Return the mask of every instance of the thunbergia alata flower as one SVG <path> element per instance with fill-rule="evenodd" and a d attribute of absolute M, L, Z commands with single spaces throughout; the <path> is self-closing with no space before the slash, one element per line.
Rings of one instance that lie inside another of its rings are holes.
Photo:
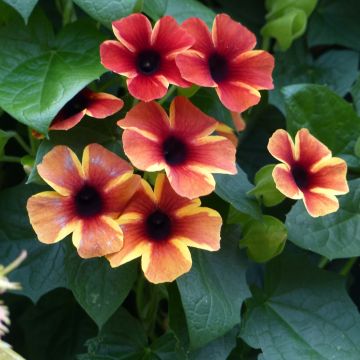
<path fill-rule="evenodd" d="M 194 198 L 211 193 L 215 187 L 215 181 L 212 173 L 234 174 L 237 172 L 235 164 L 235 147 L 229 140 L 221 136 L 208 136 L 215 131 L 218 124 L 216 120 L 206 115 L 193 105 L 187 98 L 178 96 L 171 102 L 169 118 L 161 106 L 155 102 L 138 104 L 129 111 L 124 119 L 119 121 L 118 125 L 124 129 L 122 140 L 125 152 L 135 167 L 147 171 L 158 171 L 165 170 L 171 185 L 178 194 L 190 198 Z"/>
<path fill-rule="evenodd" d="M 175 193 L 164 174 L 159 174 L 156 180 L 154 192 L 146 181 L 142 180 L 140 189 L 134 196 L 118 220 L 124 232 L 124 246 L 119 252 L 106 256 L 113 268 L 141 256 L 141 265 L 147 279 L 154 283 L 170 282 L 190 270 L 192 263 L 191 256 L 188 246 L 213 251 L 218 250 L 220 246 L 220 232 L 222 221 L 220 214 L 212 209 L 200 206 L 200 199 L 191 200 L 180 196 Z"/>
<path fill-rule="evenodd" d="M 174 84 L 180 86 L 187 86 L 190 84 L 182 78 L 175 62 L 176 55 L 190 47 L 194 41 L 191 36 L 176 23 L 175 19 L 169 16 L 165 16 L 158 20 L 152 30 L 150 20 L 141 14 L 132 14 L 127 17 L 113 22 L 112 25 L 114 33 L 118 40 L 108 40 L 101 44 L 100 49 L 101 62 L 108 69 L 127 77 L 127 83 L 130 94 L 136 98 L 147 102 L 162 97 L 166 94 L 169 84 Z"/>
<path fill-rule="evenodd" d="M 294 144 L 288 133 L 281 129 L 274 132 L 268 143 L 268 149 L 272 156 L 284 163 L 276 165 L 273 171 L 273 176 L 277 189 L 286 196 L 293 199 L 303 199 L 306 208 L 309 214 L 314 217 L 322 216 L 337 211 L 339 207 L 338 199 L 334 196 L 345 194 L 349 191 L 346 179 L 347 166 L 345 161 L 341 158 L 333 157 L 331 151 L 322 143 L 309 133 L 308 129 L 302 129 L 297 132 Z"/>
<path fill-rule="evenodd" d="M 274 57 L 264 50 L 253 50 L 256 44 L 256 36 L 239 23 L 234 21 L 226 13 L 215 16 L 211 34 L 204 21 L 198 18 L 190 18 L 181 25 L 196 41 L 190 49 L 183 52 L 176 57 L 176 62 L 184 79 L 195 84 L 206 87 L 214 87 L 223 105 L 233 111 L 242 112 L 260 101 L 260 94 L 258 90 L 273 88 L 272 73 L 274 66 Z"/>
<path fill-rule="evenodd" d="M 139 175 L 133 175 L 133 169 L 130 164 L 98 144 L 90 144 L 83 150 L 82 165 L 72 150 L 65 146 L 57 146 L 45 155 L 41 163 L 37 167 L 39 174 L 55 191 L 45 191 L 32 196 L 28 201 L 27 206 L 30 221 L 40 241 L 47 244 L 56 243 L 72 233 L 72 240 L 77 249 L 80 256 L 86 258 L 101 256 L 118 251 L 123 245 L 123 233 L 115 220 L 120 214 L 138 188 L 140 180 Z"/>
<path fill-rule="evenodd" d="M 100 119 L 107 117 L 116 113 L 123 107 L 123 101 L 117 97 L 113 95 L 101 92 L 98 93 L 86 88 L 81 91 L 73 98 L 61 109 L 52 122 L 49 129 L 52 130 L 67 130 L 73 127 L 79 123 L 85 115 L 95 118 Z"/>

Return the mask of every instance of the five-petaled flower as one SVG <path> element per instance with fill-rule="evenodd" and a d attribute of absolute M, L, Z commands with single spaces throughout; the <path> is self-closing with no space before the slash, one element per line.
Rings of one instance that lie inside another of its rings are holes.
<path fill-rule="evenodd" d="M 136 98 L 146 101 L 150 101 L 162 97 L 166 94 L 169 83 L 181 86 L 187 86 L 190 84 L 182 78 L 175 62 L 175 58 L 177 54 L 189 48 L 194 43 L 192 37 L 176 23 L 175 19 L 169 16 L 166 16 L 157 21 L 153 29 L 149 20 L 143 14 L 133 14 L 129 16 L 113 22 L 113 30 L 115 35 L 119 41 L 108 40 L 101 44 L 100 50 L 101 62 L 106 68 L 123 75 L 128 78 L 127 83 L 130 94 Z"/>
<path fill-rule="evenodd" d="M 191 256 L 188 246 L 213 251 L 218 250 L 220 246 L 220 231 L 222 220 L 218 212 L 210 208 L 202 207 L 199 199 L 191 200 L 177 195 L 173 190 L 164 174 L 159 174 L 156 180 L 154 192 L 146 181 L 142 180 L 140 188 L 118 220 L 124 232 L 124 246 L 119 252 L 106 256 L 113 268 L 141 256 L 142 268 L 147 279 L 154 283 L 170 282 L 190 270 L 192 263 Z"/>
<path fill-rule="evenodd" d="M 118 125 L 125 130 L 122 137 L 124 150 L 126 154 L 135 167 L 147 171 L 160 171 L 164 169 L 174 190 L 180 195 L 191 199 L 211 193 L 215 187 L 215 181 L 212 173 L 235 174 L 237 170 L 235 164 L 235 147 L 229 140 L 221 136 L 208 136 L 216 130 L 218 122 L 214 119 L 204 114 L 190 102 L 187 98 L 178 96 L 171 102 L 169 118 L 161 106 L 155 102 L 138 104 L 129 111 L 124 119 L 119 121 Z"/>
<path fill-rule="evenodd" d="M 332 157 L 331 151 L 322 143 L 309 133 L 308 129 L 302 129 L 297 132 L 294 144 L 288 133 L 281 129 L 276 131 L 269 140 L 268 149 L 272 156 L 284 163 L 276 165 L 273 171 L 273 176 L 277 189 L 286 196 L 293 199 L 303 199 L 307 210 L 310 215 L 314 217 L 322 216 L 337 211 L 339 207 L 339 203 L 335 195 L 340 195 L 345 194 L 349 191 L 346 179 L 347 164 L 344 160 L 336 157 Z"/>
<path fill-rule="evenodd" d="M 84 88 L 68 102 L 65 105 L 58 113 L 52 122 L 49 129 L 52 130 L 67 130 L 73 127 L 79 123 L 85 115 L 95 118 L 100 119 L 107 117 L 116 113 L 123 107 L 123 101 L 115 96 L 107 93 L 99 92 L 100 93 L 94 92 L 87 88 Z"/>
<path fill-rule="evenodd" d="M 233 111 L 242 112 L 260 101 L 260 94 L 258 90 L 274 88 L 271 75 L 274 65 L 274 58 L 268 52 L 260 50 L 253 50 L 256 43 L 256 36 L 246 28 L 233 20 L 226 14 L 216 15 L 211 34 L 203 20 L 196 18 L 190 18 L 181 25 L 196 41 L 190 49 L 183 52 L 176 57 L 176 62 L 184 79 L 195 84 L 206 87 L 214 87 L 223 105 Z"/>
<path fill-rule="evenodd" d="M 82 165 L 72 150 L 65 146 L 57 146 L 44 156 L 41 164 L 37 168 L 40 175 L 55 191 L 45 191 L 32 196 L 28 201 L 27 206 L 30 221 L 40 241 L 47 244 L 56 243 L 72 233 L 72 240 L 77 249 L 80 256 L 86 258 L 106 255 L 120 250 L 123 245 L 123 232 L 115 220 L 120 214 L 138 188 L 140 180 L 139 175 L 133 175 L 133 170 L 130 164 L 98 144 L 90 144 L 83 150 Z"/>

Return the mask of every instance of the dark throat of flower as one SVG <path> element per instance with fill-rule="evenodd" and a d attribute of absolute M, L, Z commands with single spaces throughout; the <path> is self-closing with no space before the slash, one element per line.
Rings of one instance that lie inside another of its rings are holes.
<path fill-rule="evenodd" d="M 308 172 L 302 165 L 296 164 L 293 166 L 292 167 L 291 172 L 293 177 L 296 184 L 299 188 L 301 190 L 305 190 L 309 185 L 309 176 Z"/>
<path fill-rule="evenodd" d="M 170 217 L 161 210 L 157 209 L 148 216 L 146 220 L 146 231 L 147 235 L 151 240 L 156 241 L 162 241 L 167 240 L 171 233 L 172 225 Z"/>
<path fill-rule="evenodd" d="M 212 78 L 215 82 L 219 83 L 227 79 L 229 74 L 229 65 L 227 60 L 224 56 L 217 53 L 214 53 L 209 57 L 208 62 L 210 73 Z"/>
<path fill-rule="evenodd" d="M 186 144 L 181 140 L 175 136 L 170 136 L 163 142 L 162 149 L 165 160 L 168 165 L 180 165 L 185 162 L 186 159 L 188 154 L 188 150 Z"/>
<path fill-rule="evenodd" d="M 75 207 L 77 215 L 81 218 L 87 218 L 95 216 L 101 213 L 103 209 L 103 200 L 101 195 L 99 191 L 94 187 L 88 184 L 84 184 L 75 195 L 74 199 Z"/>
<path fill-rule="evenodd" d="M 152 75 L 160 68 L 161 60 L 160 54 L 157 51 L 153 50 L 147 50 L 140 52 L 137 56 L 136 61 L 137 71 L 144 75 Z"/>

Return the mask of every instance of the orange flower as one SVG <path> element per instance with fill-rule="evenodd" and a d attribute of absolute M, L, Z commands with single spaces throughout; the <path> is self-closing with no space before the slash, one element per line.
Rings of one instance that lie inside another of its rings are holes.
<path fill-rule="evenodd" d="M 347 166 L 345 161 L 336 157 L 332 157 L 331 151 L 322 143 L 309 133 L 308 129 L 302 129 L 297 132 L 294 144 L 288 133 L 284 130 L 280 129 L 275 132 L 270 139 L 268 145 L 269 152 L 277 159 L 284 163 L 276 165 L 273 171 L 273 176 L 277 189 L 286 196 L 293 199 L 303 199 L 306 208 L 309 214 L 314 217 L 322 216 L 337 211 L 339 207 L 338 199 L 334 196 L 345 194 L 349 191 L 346 179 Z"/>
<path fill-rule="evenodd" d="M 61 240 L 73 232 L 72 241 L 77 248 L 80 256 L 86 258 L 101 256 L 118 251 L 123 245 L 123 233 L 115 220 L 124 208 L 139 186 L 140 177 L 133 174 L 133 170 L 130 164 L 98 144 L 90 144 L 83 151 L 82 165 L 72 150 L 65 146 L 57 146 L 45 155 L 41 164 L 37 168 L 40 175 L 55 191 L 47 191 L 34 195 L 28 200 L 27 207 L 30 221 L 40 241 L 47 244 L 55 243 Z"/>
<path fill-rule="evenodd" d="M 119 126 L 125 129 L 122 139 L 125 153 L 137 168 L 147 171 L 160 171 L 164 169 L 174 190 L 180 195 L 190 198 L 194 198 L 211 193 L 215 186 L 215 181 L 211 173 L 236 174 L 235 159 L 235 148 L 229 140 L 221 136 L 208 136 L 216 130 L 218 122 L 214 119 L 204 114 L 185 97 L 176 97 L 170 105 L 170 118 L 160 105 L 154 102 L 148 103 L 139 103 L 129 111 L 124 119 L 118 122 Z"/>
<path fill-rule="evenodd" d="M 124 232 L 124 247 L 118 252 L 107 256 L 112 267 L 116 267 L 141 256 L 142 268 L 147 279 L 154 283 L 170 282 L 190 270 L 192 263 L 191 256 L 188 246 L 213 251 L 218 250 L 220 246 L 220 232 L 222 220 L 218 212 L 210 208 L 200 207 L 200 199 L 189 200 L 176 194 L 163 173 L 157 176 L 154 192 L 146 181 L 142 180 L 140 188 L 118 220 Z"/>

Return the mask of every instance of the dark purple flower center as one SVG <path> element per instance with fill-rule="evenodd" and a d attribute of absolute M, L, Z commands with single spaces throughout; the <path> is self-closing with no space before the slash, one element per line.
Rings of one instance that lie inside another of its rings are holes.
<path fill-rule="evenodd" d="M 308 172 L 303 166 L 296 164 L 293 166 L 292 167 L 291 172 L 295 182 L 301 191 L 302 190 L 307 188 L 309 184 L 309 176 Z"/>
<path fill-rule="evenodd" d="M 103 209 L 103 200 L 101 195 L 98 190 L 94 187 L 88 184 L 84 184 L 76 194 L 74 199 L 76 211 L 79 217 L 86 218 L 91 217 L 97 215 L 101 213 Z"/>
<path fill-rule="evenodd" d="M 145 75 L 151 75 L 155 73 L 159 68 L 160 67 L 161 59 L 160 55 L 157 51 L 151 50 L 144 50 L 137 55 L 136 63 L 137 69 L 139 72 Z"/>
<path fill-rule="evenodd" d="M 147 234 L 152 240 L 156 241 L 160 241 L 164 240 L 168 238 L 171 232 L 171 219 L 165 213 L 160 210 L 156 210 L 147 217 L 146 222 L 146 228 Z"/>
<path fill-rule="evenodd" d="M 64 106 L 60 111 L 62 116 L 61 115 L 62 119 L 66 119 L 80 112 L 86 108 L 88 108 L 87 107 L 89 103 L 89 99 L 81 92 L 80 92 L 67 103 Z"/>
<path fill-rule="evenodd" d="M 182 164 L 186 160 L 187 154 L 188 153 L 186 144 L 181 140 L 178 138 L 174 136 L 169 136 L 164 142 L 162 146 L 163 154 L 168 165 L 178 165 Z"/>
<path fill-rule="evenodd" d="M 219 83 L 227 79 L 227 78 L 229 74 L 229 68 L 227 59 L 224 56 L 217 53 L 214 53 L 209 57 L 208 62 L 210 73 L 212 78 L 215 82 Z"/>

